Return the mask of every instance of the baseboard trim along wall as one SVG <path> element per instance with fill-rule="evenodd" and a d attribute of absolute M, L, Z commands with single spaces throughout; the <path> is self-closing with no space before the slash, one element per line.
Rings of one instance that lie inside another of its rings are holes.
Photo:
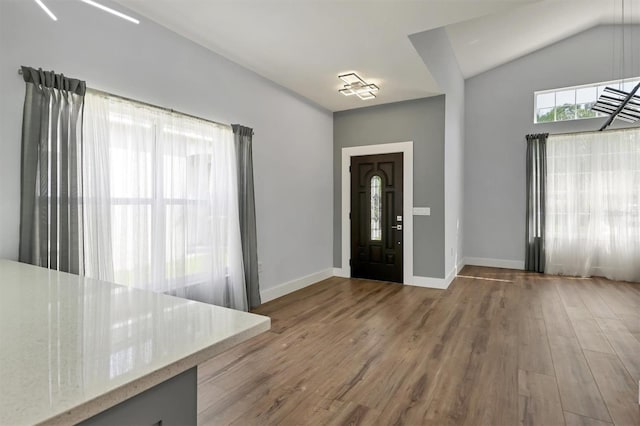
<path fill-rule="evenodd" d="M 452 270 L 449 275 L 445 278 L 437 278 L 417 276 L 413 276 L 410 282 L 405 284 L 419 287 L 441 289 L 446 289 L 454 279 L 458 271 L 462 268 L 463 264 L 459 264 L 457 270 Z M 333 275 L 338 277 L 349 278 L 350 276 L 350 271 L 340 268 L 333 268 Z"/>
<path fill-rule="evenodd" d="M 348 278 L 350 278 L 350 272 L 347 270 L 340 268 L 333 268 L 333 275 L 337 277 Z"/>
<path fill-rule="evenodd" d="M 482 258 L 468 257 L 464 257 L 464 264 L 467 265 L 480 266 L 500 268 L 524 270 L 524 261 L 508 260 L 502 259 Z"/>
<path fill-rule="evenodd" d="M 524 261 L 484 258 L 465 257 L 450 271 L 446 278 L 438 278 L 417 276 L 413 276 L 411 282 L 406 284 L 419 287 L 439 289 L 447 289 L 456 276 L 465 265 L 492 267 L 523 270 L 524 268 Z M 329 268 L 261 291 L 262 304 L 306 287 L 333 276 L 345 278 L 351 277 L 348 269 L 338 268 Z"/>
<path fill-rule="evenodd" d="M 437 278 L 417 276 L 413 276 L 411 282 L 405 284 L 420 287 L 440 289 L 444 289 L 448 288 L 448 287 L 455 277 L 457 272 L 462 268 L 460 267 L 456 270 L 452 270 L 450 274 L 445 278 Z M 348 278 L 350 277 L 350 273 L 341 268 L 333 268 L 333 275 L 339 277 Z"/>
<path fill-rule="evenodd" d="M 447 289 L 453 278 L 450 281 L 449 278 L 436 278 L 428 277 L 414 276 L 412 282 L 405 285 L 427 288 L 440 289 Z"/>
<path fill-rule="evenodd" d="M 301 289 L 330 277 L 334 276 L 334 268 L 330 268 L 293 280 L 287 282 L 261 291 L 261 301 L 264 303 Z"/>
<path fill-rule="evenodd" d="M 349 278 L 350 274 L 342 268 L 328 268 L 328 269 L 311 274 L 261 291 L 261 296 L 262 304 L 306 287 L 333 276 L 345 278 Z M 411 283 L 405 284 L 419 287 L 439 289 L 446 289 L 451 284 L 457 273 L 461 268 L 460 263 L 457 268 L 453 269 L 446 278 L 435 278 L 429 277 L 413 276 Z"/>

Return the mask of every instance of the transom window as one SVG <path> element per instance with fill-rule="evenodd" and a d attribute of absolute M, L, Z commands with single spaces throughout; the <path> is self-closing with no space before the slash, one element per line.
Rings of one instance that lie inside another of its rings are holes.
<path fill-rule="evenodd" d="M 600 117 L 605 115 L 591 110 L 591 108 L 595 103 L 606 87 L 612 87 L 629 93 L 640 81 L 640 77 L 635 78 L 616 80 L 586 85 L 568 87 L 542 91 L 538 91 L 534 93 L 534 123 L 543 123 Z"/>

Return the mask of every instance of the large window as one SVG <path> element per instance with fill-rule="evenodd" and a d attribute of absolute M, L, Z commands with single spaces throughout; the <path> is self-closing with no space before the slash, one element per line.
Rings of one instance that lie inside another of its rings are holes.
<path fill-rule="evenodd" d="M 546 272 L 585 276 L 594 275 L 603 275 L 613 279 L 640 281 L 640 129 L 633 129 L 549 136 L 547 145 L 546 226 L 545 235 L 546 257 Z"/>
<path fill-rule="evenodd" d="M 108 278 L 101 275 L 103 269 L 112 271 L 112 280 L 117 283 L 238 308 L 234 300 L 245 300 L 237 198 L 237 169 L 232 131 L 230 127 L 97 93 L 89 92 L 86 97 L 85 120 L 86 179 L 85 188 L 85 236 L 89 251 L 99 246 L 101 253 L 87 261 L 87 275 Z"/>
<path fill-rule="evenodd" d="M 627 92 L 630 92 L 640 81 L 640 77 L 631 79 L 617 80 L 587 85 L 569 87 L 542 91 L 538 91 L 534 93 L 534 123 L 540 123 L 573 120 L 598 117 L 603 116 L 603 114 L 590 110 L 606 87 L 610 87 Z"/>

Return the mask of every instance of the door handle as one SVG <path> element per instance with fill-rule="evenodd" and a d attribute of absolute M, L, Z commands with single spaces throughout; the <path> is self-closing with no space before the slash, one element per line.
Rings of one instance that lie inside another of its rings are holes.
<path fill-rule="evenodd" d="M 393 229 L 397 229 L 395 230 L 401 231 L 402 229 L 402 225 L 400 224 L 396 225 L 390 227 Z"/>

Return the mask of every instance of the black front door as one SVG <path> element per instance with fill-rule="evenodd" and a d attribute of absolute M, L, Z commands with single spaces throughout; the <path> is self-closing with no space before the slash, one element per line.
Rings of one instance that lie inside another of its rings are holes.
<path fill-rule="evenodd" d="M 386 154 L 351 157 L 351 277 L 403 283 L 403 153 Z"/>

